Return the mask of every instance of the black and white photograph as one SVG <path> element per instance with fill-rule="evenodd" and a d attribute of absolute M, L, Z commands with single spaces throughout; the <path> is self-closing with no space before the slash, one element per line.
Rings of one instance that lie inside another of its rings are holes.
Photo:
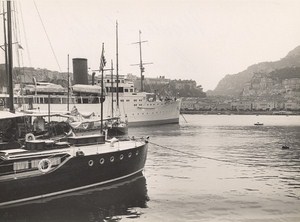
<path fill-rule="evenodd" d="M 253 222 L 300 222 L 300 4 L 299 0 L 0 0 L 0 222 Z"/>

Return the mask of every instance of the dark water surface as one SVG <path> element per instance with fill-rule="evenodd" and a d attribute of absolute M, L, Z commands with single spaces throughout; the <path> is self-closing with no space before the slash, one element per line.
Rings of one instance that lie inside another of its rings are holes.
<path fill-rule="evenodd" d="M 136 137 L 150 136 L 148 157 L 144 174 L 110 186 L 92 189 L 77 193 L 15 207 L 0 209 L 0 221 L 99 221 L 231 221 L 254 222 L 284 221 L 293 222 L 300 221 L 300 116 L 246 116 L 224 115 L 185 115 L 186 123 L 182 117 L 180 125 L 172 125 L 132 128 L 128 132 Z M 257 121 L 264 122 L 264 126 L 253 126 Z M 286 143 L 291 149 L 284 150 L 280 147 Z"/>

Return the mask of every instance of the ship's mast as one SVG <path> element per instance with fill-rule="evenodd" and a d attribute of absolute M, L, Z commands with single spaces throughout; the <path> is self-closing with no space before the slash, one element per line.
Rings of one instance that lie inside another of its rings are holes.
<path fill-rule="evenodd" d="M 141 32 L 139 29 L 139 41 L 131 44 L 139 44 L 140 59 L 140 63 L 138 64 L 133 64 L 135 65 L 139 65 L 140 69 L 141 83 L 141 91 L 144 91 L 143 83 L 144 77 L 143 73 L 145 70 L 144 65 L 149 64 L 153 64 L 151 63 L 143 63 L 142 58 L 142 46 L 141 48 L 142 43 L 148 42 L 146 41 L 141 41 Z"/>
<path fill-rule="evenodd" d="M 118 55 L 118 22 L 116 22 L 116 83 L 117 81 L 116 86 L 116 94 L 117 106 L 117 110 L 119 110 L 119 70 Z"/>
<path fill-rule="evenodd" d="M 141 42 L 142 44 L 141 39 L 141 31 L 139 31 L 139 41 L 140 57 L 140 67 L 141 83 L 141 91 L 143 91 L 143 80 L 144 76 L 143 75 L 144 69 L 142 61 L 142 51 Z"/>

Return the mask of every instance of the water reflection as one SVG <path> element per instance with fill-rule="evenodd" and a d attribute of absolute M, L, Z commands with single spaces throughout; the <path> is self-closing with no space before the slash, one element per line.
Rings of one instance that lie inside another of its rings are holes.
<path fill-rule="evenodd" d="M 24 222 L 57 221 L 88 221 L 92 222 L 95 221 L 99 222 L 106 221 L 120 221 L 123 217 L 130 218 L 137 218 L 142 214 L 135 208 L 146 208 L 149 198 L 147 194 L 146 181 L 145 177 L 143 175 L 139 175 L 132 178 L 104 187 L 98 187 L 78 192 L 45 199 L 17 206 L 0 209 L 0 221 L 20 221 Z"/>

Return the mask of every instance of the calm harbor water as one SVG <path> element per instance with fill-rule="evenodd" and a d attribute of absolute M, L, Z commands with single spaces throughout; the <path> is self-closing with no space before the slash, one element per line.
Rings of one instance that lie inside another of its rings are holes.
<path fill-rule="evenodd" d="M 179 125 L 171 125 L 133 128 L 129 128 L 129 134 L 137 137 L 150 136 L 150 141 L 147 161 L 144 174 L 106 187 L 96 188 L 24 205 L 0 209 L 0 221 L 96 221 L 143 221 L 228 221 L 257 222 L 282 221 L 293 222 L 300 221 L 300 116 L 256 116 L 216 115 L 186 115 L 181 120 Z M 264 126 L 253 126 L 257 121 L 264 122 Z M 280 147 L 286 143 L 291 149 L 284 150 Z"/>

